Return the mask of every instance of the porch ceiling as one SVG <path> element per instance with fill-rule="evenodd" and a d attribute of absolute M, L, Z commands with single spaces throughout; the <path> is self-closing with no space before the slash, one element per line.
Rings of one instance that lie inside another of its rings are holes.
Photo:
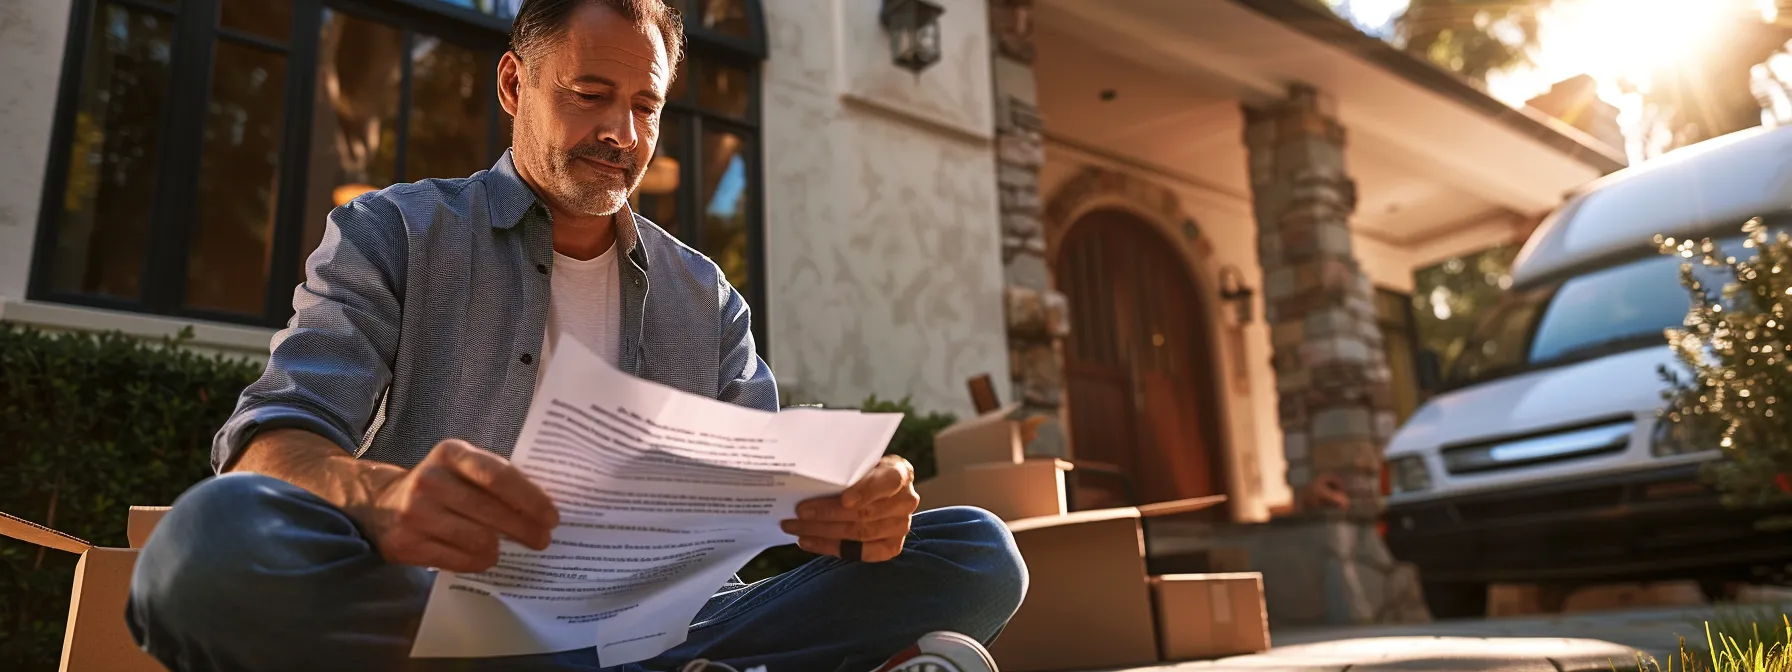
<path fill-rule="evenodd" d="M 1555 206 L 1565 192 L 1604 171 L 1481 111 L 1231 0 L 1130 0 L 1120 3 L 1079 0 L 1037 0 L 1035 18 L 1038 97 L 1048 136 L 1054 141 L 1146 167 L 1227 196 L 1249 200 L 1241 105 L 1277 100 L 1292 82 L 1307 82 L 1332 96 L 1348 135 L 1346 162 L 1360 188 L 1356 225 L 1362 233 L 1396 244 L 1415 244 L 1450 232 L 1460 224 L 1503 211 L 1536 214 Z"/>

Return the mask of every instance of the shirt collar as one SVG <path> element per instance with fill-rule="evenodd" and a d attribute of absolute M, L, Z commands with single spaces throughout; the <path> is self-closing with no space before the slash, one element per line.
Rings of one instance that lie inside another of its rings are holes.
<path fill-rule="evenodd" d="M 543 215 L 547 214 L 546 208 L 517 171 L 511 150 L 507 148 L 488 175 L 490 201 L 489 210 L 491 227 L 499 229 L 511 229 L 533 209 L 539 208 Z M 632 258 L 645 266 L 646 256 L 640 248 L 640 234 L 636 217 L 626 200 L 614 217 L 616 244 Z"/>

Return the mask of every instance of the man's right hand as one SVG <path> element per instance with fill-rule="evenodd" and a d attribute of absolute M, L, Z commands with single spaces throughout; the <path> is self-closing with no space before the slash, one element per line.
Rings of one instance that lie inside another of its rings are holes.
<path fill-rule="evenodd" d="M 420 464 L 407 471 L 381 474 L 384 484 L 375 484 L 369 503 L 344 509 L 357 522 L 387 562 L 471 573 L 487 570 L 498 562 L 500 534 L 539 551 L 546 548 L 559 521 L 559 512 L 547 494 L 504 458 L 457 439 L 440 442 Z"/>

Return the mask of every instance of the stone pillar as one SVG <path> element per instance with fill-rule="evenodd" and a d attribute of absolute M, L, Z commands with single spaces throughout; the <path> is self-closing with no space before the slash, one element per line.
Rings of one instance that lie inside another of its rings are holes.
<path fill-rule="evenodd" d="M 1355 207 L 1355 187 L 1343 165 L 1344 132 L 1325 98 L 1310 87 L 1294 86 L 1286 99 L 1266 108 L 1245 108 L 1246 138 L 1268 324 L 1271 329 L 1279 413 L 1288 465 L 1287 479 L 1295 494 L 1295 515 L 1248 532 L 1258 570 L 1263 572 L 1271 621 L 1291 626 L 1418 622 L 1429 620 L 1415 567 L 1391 557 L 1374 526 L 1384 507 L 1380 486 L 1384 446 L 1396 427 L 1388 369 L 1374 309 L 1372 286 L 1352 254 L 1349 218 Z"/>
<path fill-rule="evenodd" d="M 1374 308 L 1372 286 L 1352 254 L 1349 218 L 1355 207 L 1355 187 L 1343 164 L 1344 133 L 1322 95 L 1307 86 L 1294 86 L 1286 99 L 1269 108 L 1246 109 L 1246 136 L 1268 324 L 1271 328 L 1280 420 L 1288 465 L 1287 480 L 1296 494 L 1296 510 L 1343 509 L 1352 521 L 1373 522 L 1384 510 L 1380 484 L 1383 447 L 1395 428 L 1390 379 Z"/>
<path fill-rule="evenodd" d="M 1031 24 L 1032 0 L 989 0 L 990 34 L 1000 220 L 1006 296 L 1005 310 L 1014 397 L 1023 405 L 1021 414 L 1036 428 L 1027 444 L 1028 455 L 1068 457 L 1070 448 L 1060 412 L 1064 386 L 1062 342 L 1069 330 L 1065 297 L 1053 288 L 1046 260 L 1046 241 L 1041 219 L 1039 171 L 1044 159 L 1042 131 L 1032 65 L 1034 58 Z"/>

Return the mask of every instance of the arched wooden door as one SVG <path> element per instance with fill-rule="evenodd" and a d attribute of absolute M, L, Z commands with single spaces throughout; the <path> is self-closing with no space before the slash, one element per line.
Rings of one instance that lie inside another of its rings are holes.
<path fill-rule="evenodd" d="M 1060 248 L 1056 270 L 1058 288 L 1068 296 L 1072 327 L 1065 358 L 1074 458 L 1114 466 L 1126 479 L 1105 478 L 1095 470 L 1074 471 L 1077 509 L 1158 502 L 1223 493 L 1225 481 L 1214 414 L 1217 375 L 1212 371 L 1204 298 L 1197 290 L 1174 245 L 1137 216 L 1118 210 L 1097 210 L 1074 221 Z"/>

